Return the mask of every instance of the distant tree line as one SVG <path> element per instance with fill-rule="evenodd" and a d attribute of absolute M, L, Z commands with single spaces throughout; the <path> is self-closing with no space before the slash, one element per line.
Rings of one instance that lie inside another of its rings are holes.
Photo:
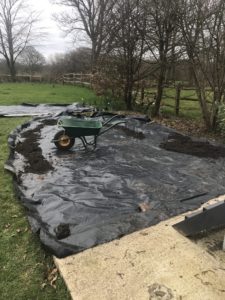
<path fill-rule="evenodd" d="M 110 80 L 115 82 L 121 90 L 122 82 L 123 98 L 128 109 L 132 109 L 134 104 L 136 94 L 134 90 L 139 81 L 153 76 L 157 82 L 157 91 L 153 115 L 158 116 L 165 83 L 168 77 L 175 80 L 176 70 L 183 63 L 195 87 L 205 123 L 208 129 L 215 129 L 219 104 L 224 100 L 225 80 L 225 0 L 219 0 L 86 0 L 55 0 L 59 4 L 70 8 L 69 12 L 58 16 L 58 21 L 69 34 L 79 35 L 83 39 L 85 35 L 91 43 L 91 68 L 93 73 L 101 73 Z M 208 98 L 212 99 L 212 105 L 208 104 Z M 212 92 L 206 92 L 210 88 Z"/>
<path fill-rule="evenodd" d="M 20 54 L 16 61 L 14 65 L 14 69 L 13 78 L 12 75 L 5 59 L 0 59 L 0 74 L 7 74 L 11 75 L 11 81 L 15 81 L 17 73 L 22 74 L 32 75 L 39 74 L 43 71 L 46 66 L 46 61 L 44 56 L 32 46 L 27 46 Z"/>
<path fill-rule="evenodd" d="M 90 73 L 91 71 L 91 48 L 81 47 L 77 49 L 63 54 L 57 54 L 52 57 L 46 66 L 47 72 L 49 73 L 49 77 L 54 79 L 66 73 Z"/>
<path fill-rule="evenodd" d="M 46 74 L 46 78 L 56 77 L 66 72 L 90 72 L 91 50 L 87 48 L 80 48 L 74 51 L 67 53 L 53 56 L 49 62 L 46 62 L 45 57 L 33 46 L 39 44 L 36 42 L 44 37 L 44 32 L 38 27 L 39 19 L 39 13 L 31 9 L 28 0 L 1 0 L 0 3 L 0 74 L 9 74 L 12 81 L 16 81 L 16 73 L 32 75 L 41 73 Z"/>

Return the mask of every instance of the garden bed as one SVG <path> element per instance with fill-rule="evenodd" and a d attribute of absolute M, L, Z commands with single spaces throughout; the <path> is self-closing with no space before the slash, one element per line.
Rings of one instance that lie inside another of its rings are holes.
<path fill-rule="evenodd" d="M 15 185 L 19 196 L 26 208 L 33 231 L 39 232 L 41 241 L 58 257 L 63 257 L 112 240 L 127 234 L 153 225 L 171 217 L 199 207 L 202 203 L 219 195 L 225 194 L 223 165 L 225 161 L 223 155 L 212 156 L 212 149 L 221 154 L 224 146 L 213 145 L 203 141 L 198 141 L 205 150 L 204 155 L 197 156 L 192 153 L 179 153 L 160 148 L 162 144 L 168 142 L 175 131 L 161 125 L 147 123 L 138 121 L 130 116 L 126 121 L 126 125 L 121 125 L 99 138 L 97 150 L 84 151 L 81 143 L 77 142 L 71 151 L 59 152 L 51 141 L 57 130 L 56 119 L 38 118 L 14 131 L 9 140 L 12 150 L 9 160 L 5 166 L 15 173 Z M 182 136 L 189 143 L 193 143 L 192 139 Z M 37 155 L 40 160 L 40 164 L 36 161 Z M 210 146 L 209 156 L 206 154 Z"/>

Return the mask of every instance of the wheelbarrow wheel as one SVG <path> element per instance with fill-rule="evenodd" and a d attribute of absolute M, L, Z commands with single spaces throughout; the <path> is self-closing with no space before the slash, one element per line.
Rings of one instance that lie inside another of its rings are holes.
<path fill-rule="evenodd" d="M 70 137 L 67 135 L 66 135 L 64 131 L 59 131 L 54 137 L 54 143 L 58 149 L 63 150 L 67 150 L 71 148 L 74 144 L 75 142 L 75 138 Z"/>

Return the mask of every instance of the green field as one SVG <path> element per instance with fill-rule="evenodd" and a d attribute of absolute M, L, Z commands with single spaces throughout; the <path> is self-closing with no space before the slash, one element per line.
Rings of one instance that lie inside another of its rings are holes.
<path fill-rule="evenodd" d="M 9 105 L 25 103 L 67 103 L 82 102 L 84 101 L 88 103 L 94 104 L 94 103 L 98 104 L 102 100 L 93 93 L 91 89 L 80 87 L 69 86 L 56 84 L 42 84 L 34 83 L 36 84 L 24 83 L 13 83 L 1 84 L 0 82 L 0 105 Z"/>
<path fill-rule="evenodd" d="M 44 299 L 52 300 L 65 299 L 71 299 L 62 280 L 59 275 L 56 281 L 55 288 L 51 286 L 49 275 L 54 267 L 51 255 L 44 251 L 39 241 L 38 237 L 31 233 L 24 209 L 17 200 L 13 192 L 11 175 L 4 168 L 4 163 L 7 159 L 8 153 L 7 138 L 9 133 L 19 124 L 23 123 L 28 118 L 0 118 L 0 229 L 0 265 L 1 269 L 0 276 L 0 299 L 19 299 L 23 300 Z M 105 105 L 118 106 L 108 102 L 103 99 L 98 97 L 89 89 L 80 87 L 56 85 L 44 84 L 4 84 L 0 83 L 0 105 L 6 105 L 19 104 L 24 102 L 29 103 L 63 103 L 84 102 L 90 104 L 97 105 L 104 108 Z M 196 118 L 200 116 L 198 106 L 198 102 L 187 102 L 182 102 L 181 115 L 186 118 Z M 167 114 L 173 114 L 173 100 L 164 96 L 162 111 Z M 174 90 L 167 90 L 164 92 L 173 98 Z M 171 104 L 171 107 L 163 104 Z"/>

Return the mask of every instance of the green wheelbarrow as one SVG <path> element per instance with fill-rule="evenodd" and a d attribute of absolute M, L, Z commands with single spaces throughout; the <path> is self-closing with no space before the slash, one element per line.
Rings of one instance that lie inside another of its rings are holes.
<path fill-rule="evenodd" d="M 117 125 L 126 122 L 121 120 L 115 121 L 115 119 L 119 117 L 116 115 L 103 123 L 99 120 L 87 119 L 81 119 L 73 117 L 63 117 L 59 119 L 57 125 L 63 129 L 57 132 L 52 141 L 58 149 L 63 150 L 67 150 L 73 147 L 76 138 L 80 138 L 85 149 L 90 145 L 96 148 L 97 142 L 98 137 Z M 89 142 L 87 141 L 86 137 L 90 137 L 90 135 L 94 137 L 93 141 Z M 104 129 L 102 128 L 108 124 L 111 125 Z"/>

